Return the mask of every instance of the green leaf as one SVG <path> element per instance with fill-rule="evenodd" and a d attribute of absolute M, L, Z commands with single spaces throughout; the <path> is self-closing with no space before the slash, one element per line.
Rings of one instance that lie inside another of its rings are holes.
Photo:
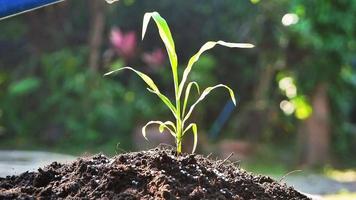
<path fill-rule="evenodd" d="M 164 124 L 171 127 L 173 131 L 171 132 L 176 132 L 176 128 L 174 123 L 170 121 L 165 121 Z"/>
<path fill-rule="evenodd" d="M 147 140 L 148 140 L 147 136 L 146 131 L 147 126 L 154 124 L 160 125 L 159 126 L 159 131 L 162 133 L 164 129 L 166 129 L 171 133 L 173 137 L 176 137 L 176 135 L 174 131 L 173 131 L 174 129 L 175 131 L 175 127 L 173 123 L 169 121 L 164 122 L 160 121 L 149 121 L 146 125 L 142 127 L 142 131 L 143 137 Z M 170 127 L 169 129 L 169 126 L 172 126 L 173 124 L 173 130 Z"/>
<path fill-rule="evenodd" d="M 160 16 L 159 13 L 155 12 L 145 13 L 143 20 L 142 37 L 143 40 L 145 35 L 150 19 L 153 18 L 159 31 L 159 34 L 161 38 L 165 45 L 169 58 L 172 69 L 174 80 L 176 82 L 178 82 L 178 76 L 177 69 L 178 61 L 175 49 L 175 45 L 168 25 L 165 19 Z"/>
<path fill-rule="evenodd" d="M 152 90 L 149 88 L 147 88 L 148 91 L 157 95 L 166 105 L 171 111 L 175 118 L 177 118 L 176 112 L 176 108 L 174 106 L 168 98 L 169 97 L 167 97 L 161 93 L 157 91 Z"/>
<path fill-rule="evenodd" d="M 188 84 L 185 92 L 185 96 L 183 105 L 182 116 L 184 116 L 186 108 L 188 101 L 191 88 L 193 85 L 197 87 L 196 88 L 199 95 L 200 93 L 200 91 L 199 86 L 197 82 L 194 81 L 189 83 Z"/>
<path fill-rule="evenodd" d="M 175 134 L 172 134 L 173 133 L 177 132 L 176 131 L 176 128 L 173 122 L 169 121 L 165 121 L 164 123 L 159 126 L 159 129 L 161 133 L 163 132 L 165 128 L 168 129 L 175 138 Z M 171 129 L 169 127 L 170 125 Z"/>
<path fill-rule="evenodd" d="M 40 80 L 38 78 L 34 77 L 30 77 L 11 84 L 9 87 L 9 92 L 11 95 L 18 96 L 24 95 L 32 92 L 39 88 L 40 84 Z"/>
<path fill-rule="evenodd" d="M 194 133 L 194 141 L 192 153 L 194 153 L 196 149 L 197 145 L 198 137 L 198 132 L 196 123 L 192 123 L 190 124 L 189 124 L 187 128 L 184 130 L 183 135 L 184 137 L 184 134 L 191 128 L 192 130 L 193 135 Z"/>
<path fill-rule="evenodd" d="M 159 132 L 162 133 L 163 132 L 165 127 L 164 126 L 162 123 L 159 127 Z"/>
<path fill-rule="evenodd" d="M 179 86 L 178 98 L 179 97 L 181 96 L 184 85 L 193 66 L 195 62 L 197 62 L 202 53 L 213 48 L 214 47 L 218 44 L 224 46 L 232 48 L 252 48 L 255 46 L 254 45 L 247 43 L 231 43 L 223 41 L 219 41 L 213 42 L 215 41 L 208 41 L 210 42 L 206 42 L 195 55 L 191 57 L 186 68 L 183 73 L 182 80 Z"/>
<path fill-rule="evenodd" d="M 112 71 L 105 74 L 103 75 L 106 76 L 107 76 L 115 73 L 122 70 L 126 69 L 130 70 L 134 72 L 142 78 L 142 80 L 144 80 L 147 85 L 154 91 L 158 91 L 159 93 L 159 90 L 155 83 L 154 82 L 150 77 L 143 73 L 130 67 L 123 67 Z"/>
<path fill-rule="evenodd" d="M 222 87 L 226 88 L 229 92 L 231 98 L 235 106 L 236 106 L 236 101 L 234 93 L 232 89 L 227 86 L 223 84 L 218 84 L 218 85 L 211 87 L 206 88 L 203 92 L 199 98 L 190 108 L 188 112 L 184 118 L 183 123 L 185 123 L 188 119 L 193 111 L 196 105 L 200 102 L 213 90 L 217 88 Z"/>
<path fill-rule="evenodd" d="M 155 94 L 164 102 L 174 115 L 175 117 L 176 115 L 176 110 L 172 103 L 171 102 L 166 96 L 161 93 L 160 92 L 158 88 L 154 82 L 150 77 L 143 73 L 130 67 L 122 67 L 124 68 L 117 69 L 113 71 L 107 73 L 103 75 L 106 76 L 107 76 L 117 72 L 121 70 L 127 69 L 133 71 L 142 78 L 147 85 L 149 86 L 148 90 L 153 93 Z"/>

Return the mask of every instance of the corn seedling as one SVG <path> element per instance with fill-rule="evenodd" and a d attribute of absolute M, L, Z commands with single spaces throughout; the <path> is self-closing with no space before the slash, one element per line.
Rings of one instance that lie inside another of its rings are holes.
<path fill-rule="evenodd" d="M 161 93 L 159 89 L 151 78 L 145 74 L 130 67 L 124 67 L 105 74 L 105 75 L 109 75 L 118 71 L 126 69 L 135 72 L 148 86 L 148 91 L 158 96 L 169 109 L 172 113 L 175 119 L 175 123 L 171 121 L 149 121 L 142 129 L 142 133 L 146 140 L 148 140 L 145 132 L 147 126 L 155 124 L 159 126 L 159 130 L 162 134 L 163 130 L 168 130 L 171 135 L 175 138 L 177 154 L 181 153 L 182 149 L 182 138 L 191 130 L 194 136 L 193 153 L 195 152 L 198 139 L 198 128 L 196 123 L 187 123 L 195 107 L 213 90 L 217 88 L 223 88 L 227 89 L 233 102 L 236 107 L 236 102 L 233 90 L 226 85 L 220 84 L 207 88 L 200 94 L 199 86 L 197 82 L 193 81 L 186 83 L 193 66 L 198 60 L 201 54 L 217 45 L 220 45 L 232 48 L 252 48 L 253 44 L 243 43 L 230 43 L 222 41 L 210 41 L 204 44 L 196 54 L 190 58 L 187 66 L 184 71 L 181 79 L 179 78 L 178 69 L 178 61 L 175 49 L 175 45 L 168 25 L 165 19 L 160 16 L 158 12 L 151 12 L 145 14 L 143 19 L 142 38 L 143 40 L 150 20 L 153 19 L 158 29 L 160 37 L 164 44 L 167 51 L 172 71 L 175 94 L 175 101 L 174 105 L 168 97 Z M 188 100 L 192 87 L 196 87 L 197 93 L 201 96 L 188 108 Z"/>

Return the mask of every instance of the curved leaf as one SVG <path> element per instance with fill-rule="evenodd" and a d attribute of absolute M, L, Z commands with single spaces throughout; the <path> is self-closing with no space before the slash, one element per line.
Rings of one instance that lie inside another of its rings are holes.
<path fill-rule="evenodd" d="M 130 67 L 124 67 L 107 73 L 103 75 L 105 76 L 110 75 L 117 72 L 121 70 L 127 69 L 133 71 L 142 78 L 147 85 L 149 86 L 148 90 L 153 93 L 155 94 L 164 102 L 174 115 L 175 117 L 176 110 L 172 103 L 171 102 L 166 96 L 161 93 L 160 92 L 158 88 L 154 82 L 150 77 L 143 73 Z"/>
<path fill-rule="evenodd" d="M 168 125 L 174 124 L 172 122 L 168 121 L 164 122 L 160 121 L 149 121 L 146 125 L 142 127 L 142 131 L 143 137 L 147 140 L 148 140 L 147 136 L 146 131 L 147 126 L 154 124 L 160 125 L 159 126 L 159 131 L 162 133 L 164 129 L 167 129 L 172 135 L 173 136 L 175 137 L 176 135 L 174 131 L 170 128 L 169 127 Z"/>
<path fill-rule="evenodd" d="M 187 114 L 184 118 L 183 123 L 189 118 L 196 105 L 200 102 L 213 90 L 219 87 L 223 87 L 227 89 L 229 92 L 231 98 L 235 106 L 236 106 L 236 101 L 234 93 L 232 89 L 227 86 L 223 84 L 218 84 L 218 85 L 211 87 L 206 88 L 203 92 L 199 98 L 190 108 Z"/>
<path fill-rule="evenodd" d="M 160 16 L 159 13 L 155 12 L 145 13 L 143 20 L 142 34 L 142 38 L 143 40 L 150 20 L 152 18 L 153 18 L 159 31 L 159 34 L 161 38 L 165 45 L 169 58 L 173 73 L 173 75 L 175 82 L 178 82 L 178 76 L 177 69 L 178 61 L 175 49 L 175 46 L 173 38 L 168 25 L 165 19 Z"/>
<path fill-rule="evenodd" d="M 159 90 L 155 83 L 154 82 L 150 77 L 143 73 L 130 67 L 123 67 L 118 69 L 117 69 L 104 74 L 104 76 L 107 76 L 122 70 L 127 69 L 133 71 L 143 79 L 141 80 L 144 80 L 147 85 L 154 91 L 158 91 L 159 93 Z"/>
<path fill-rule="evenodd" d="M 196 123 L 192 123 L 188 125 L 188 127 L 184 130 L 183 135 L 184 137 L 184 134 L 191 128 L 192 130 L 193 135 L 194 133 L 194 141 L 192 153 L 194 153 L 196 149 L 197 145 L 198 138 L 197 127 Z"/>
<path fill-rule="evenodd" d="M 197 87 L 196 88 L 199 95 L 200 93 L 200 91 L 198 83 L 194 81 L 190 82 L 189 82 L 185 91 L 185 96 L 183 104 L 182 116 L 184 116 L 186 108 L 188 101 L 189 96 L 191 88 L 193 85 Z"/>
<path fill-rule="evenodd" d="M 215 41 L 208 41 L 210 42 L 206 42 L 195 55 L 191 57 L 186 68 L 183 73 L 182 80 L 179 86 L 179 87 L 178 97 L 180 97 L 185 83 L 194 63 L 197 62 L 202 53 L 213 48 L 214 47 L 218 44 L 226 47 L 235 48 L 252 48 L 255 46 L 254 45 L 247 43 L 231 43 L 223 41 L 219 41 L 213 42 Z"/>
<path fill-rule="evenodd" d="M 161 93 L 153 90 L 149 88 L 147 88 L 148 91 L 152 93 L 157 95 L 166 105 L 170 110 L 174 116 L 176 118 L 177 118 L 176 111 L 176 109 L 169 99 L 169 98 L 164 95 Z"/>
<path fill-rule="evenodd" d="M 167 128 L 171 133 L 175 138 L 175 136 L 176 128 L 173 122 L 169 121 L 165 121 L 164 123 L 160 125 L 159 129 L 161 133 L 163 132 L 164 128 Z M 169 125 L 170 127 L 173 129 L 169 129 Z M 173 133 L 175 134 L 172 134 Z"/>

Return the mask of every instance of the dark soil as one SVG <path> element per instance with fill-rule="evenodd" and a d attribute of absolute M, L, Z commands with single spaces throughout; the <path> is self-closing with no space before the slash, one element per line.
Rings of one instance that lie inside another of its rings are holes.
<path fill-rule="evenodd" d="M 267 176 L 257 176 L 249 173 L 229 162 L 217 161 L 198 155 L 183 154 L 177 157 L 175 151 L 162 147 L 146 151 L 122 154 L 109 159 L 103 155 L 98 155 L 91 157 L 81 158 L 70 164 L 62 164 L 55 162 L 37 172 L 27 172 L 17 176 L 9 176 L 5 178 L 0 178 L 0 199 L 256 199 L 260 200 L 267 199 L 309 199 L 292 188 L 277 182 Z"/>

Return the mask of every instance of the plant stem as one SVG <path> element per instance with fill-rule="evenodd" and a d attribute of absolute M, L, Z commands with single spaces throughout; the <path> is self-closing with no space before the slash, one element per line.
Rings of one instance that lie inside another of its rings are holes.
<path fill-rule="evenodd" d="M 176 108 L 177 112 L 176 127 L 176 137 L 177 153 L 180 154 L 181 152 L 182 134 L 183 128 L 182 126 L 181 111 L 180 99 L 178 95 L 178 89 L 177 87 L 176 94 Z"/>
<path fill-rule="evenodd" d="M 177 153 L 180 154 L 182 150 L 181 148 L 182 138 L 182 129 L 181 124 L 182 126 L 181 119 L 177 119 L 176 125 L 177 125 L 176 141 L 177 149 Z"/>
<path fill-rule="evenodd" d="M 180 154 L 182 151 L 181 147 L 182 139 L 182 135 L 183 129 L 182 125 L 181 108 L 181 104 L 179 94 L 179 80 L 177 71 L 174 71 L 174 68 L 173 70 L 173 76 L 175 92 L 176 108 L 176 142 L 177 154 Z"/>

